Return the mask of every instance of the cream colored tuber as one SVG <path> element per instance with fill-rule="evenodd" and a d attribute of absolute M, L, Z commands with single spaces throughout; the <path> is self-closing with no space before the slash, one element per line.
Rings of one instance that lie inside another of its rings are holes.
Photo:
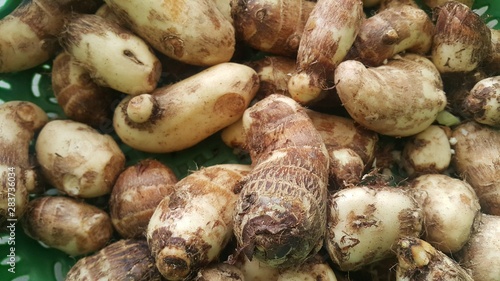
<path fill-rule="evenodd" d="M 220 164 L 197 170 L 181 180 L 175 185 L 175 192 L 161 201 L 156 208 L 149 222 L 147 229 L 147 241 L 152 254 L 156 262 L 156 266 L 162 275 L 168 280 L 185 280 L 196 276 L 199 269 L 215 261 L 232 236 L 233 230 L 233 217 L 236 211 L 235 206 L 240 190 L 239 182 L 250 170 L 250 166 L 238 164 Z"/>
<path fill-rule="evenodd" d="M 475 281 L 464 268 L 463 268 L 455 261 L 425 241 L 415 237 L 401 237 L 395 246 L 398 259 L 398 263 L 396 271 L 396 281 L 432 280 L 467 281 Z"/>
<path fill-rule="evenodd" d="M 479 199 L 471 186 L 465 181 L 442 174 L 425 174 L 414 179 L 411 183 L 411 187 L 417 190 L 424 191 L 425 195 L 416 197 L 424 212 L 424 230 L 422 238 L 429 243 L 435 248 L 447 254 L 454 253 L 461 249 L 471 236 L 478 226 L 480 221 L 480 210 Z"/>
<path fill-rule="evenodd" d="M 185 63 L 204 66 L 211 66 L 221 63 L 230 61 L 235 51 L 235 31 L 233 25 L 227 18 L 227 12 L 223 13 L 218 7 L 221 7 L 221 3 L 211 0 L 141 1 L 143 0 L 127 1 L 106 0 L 105 2 L 127 25 L 132 31 L 153 46 L 153 48 L 170 57 Z"/>
<path fill-rule="evenodd" d="M 293 99 L 301 103 L 306 104 L 318 99 L 322 99 L 322 92 L 332 87 L 333 73 L 338 64 L 342 61 L 351 47 L 359 31 L 362 21 L 365 17 L 361 0 L 343 0 L 337 1 L 319 0 L 312 11 L 306 23 L 300 43 L 297 55 L 297 65 L 296 70 L 290 78 L 288 85 L 289 92 Z"/>
<path fill-rule="evenodd" d="M 259 80 L 255 71 L 249 67 L 238 63 L 223 63 L 207 69 L 174 84 L 159 88 L 150 94 L 144 94 L 133 97 L 125 97 L 115 110 L 113 122 L 117 134 L 123 142 L 135 149 L 148 152 L 163 153 L 182 150 L 195 145 L 221 129 L 237 121 L 243 114 L 258 90 Z"/>
<path fill-rule="evenodd" d="M 0 34 L 2 34 L 0 41 L 0 73 L 15 72 L 32 68 L 46 62 L 56 54 L 59 48 L 57 37 L 63 29 L 66 19 L 70 16 L 72 12 L 87 13 L 92 13 L 99 7 L 100 1 L 96 0 L 85 1 L 73 0 L 23 0 L 16 9 L 4 18 L 0 20 Z"/>
<path fill-rule="evenodd" d="M 353 119 L 366 128 L 384 135 L 400 137 L 414 135 L 424 130 L 434 122 L 439 112 L 445 109 L 447 102 L 440 74 L 430 60 L 424 56 L 409 53 L 393 58 L 386 64 L 381 66 L 368 68 L 358 61 L 348 60 L 340 63 L 335 72 L 335 83 L 338 94 L 345 108 Z"/>
<path fill-rule="evenodd" d="M 431 125 L 421 132 L 412 136 L 405 141 L 401 157 L 401 164 L 403 168 L 410 177 L 413 177 L 425 174 L 431 174 L 444 173 L 449 167 L 451 162 L 452 152 L 450 141 L 452 131 L 449 127 L 436 125 Z"/>
<path fill-rule="evenodd" d="M 110 193 L 117 177 L 124 167 L 125 157 L 118 145 L 110 135 L 102 134 L 86 124 L 70 120 L 52 120 L 44 126 L 39 135 L 35 147 L 36 155 L 44 176 L 51 185 L 69 196 L 85 198 L 97 197 Z"/>
<path fill-rule="evenodd" d="M 29 149 L 30 143 L 34 138 L 35 134 L 48 122 L 48 116 L 38 105 L 25 101 L 10 101 L 0 105 L 0 181 L 2 185 L 0 189 L 0 227 L 4 225 L 8 219 L 17 219 L 22 217 L 29 200 L 28 194 L 40 188 L 41 186 L 39 173 L 35 168 L 35 163 L 34 158 Z"/>
<path fill-rule="evenodd" d="M 472 117 L 472 119 L 479 123 L 495 127 L 500 129 L 500 76 L 493 76 L 481 80 L 476 83 L 464 100 L 463 105 L 464 111 Z"/>
<path fill-rule="evenodd" d="M 419 237 L 422 229 L 423 218 L 423 212 L 419 204 L 414 198 L 418 193 L 408 188 L 383 186 L 356 186 L 338 191 L 329 195 L 328 208 L 328 220 L 327 234 L 325 241 L 325 246 L 334 264 L 342 271 L 353 271 L 358 270 L 367 265 L 393 256 L 396 242 L 399 238 L 404 236 Z"/>
<path fill-rule="evenodd" d="M 112 21 L 96 15 L 73 15 L 65 25 L 65 30 L 59 35 L 59 40 L 65 51 L 72 55 L 81 66 L 89 72 L 92 78 L 97 84 L 111 88 L 124 93 L 134 95 L 151 92 L 156 88 L 161 74 L 162 65 L 150 47 L 143 39 Z"/>
<path fill-rule="evenodd" d="M 452 164 L 457 174 L 471 185 L 478 196 L 481 207 L 481 212 L 493 215 L 500 215 L 500 164 L 499 160 L 500 150 L 500 131 L 494 129 L 489 126 L 480 124 L 474 121 L 466 121 L 453 129 L 452 137 L 456 142 L 453 147 L 455 153 L 452 158 Z"/>

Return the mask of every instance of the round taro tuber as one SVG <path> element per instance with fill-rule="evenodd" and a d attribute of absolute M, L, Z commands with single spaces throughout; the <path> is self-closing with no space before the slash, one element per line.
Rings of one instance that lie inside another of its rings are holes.
<path fill-rule="evenodd" d="M 223 63 L 211 67 L 174 84 L 159 88 L 150 94 L 145 94 L 133 97 L 127 97 L 116 107 L 113 121 L 116 132 L 122 141 L 135 149 L 148 152 L 163 153 L 181 150 L 192 146 L 239 119 L 258 90 L 259 82 L 256 72 L 251 68 L 242 64 L 234 63 Z"/>
<path fill-rule="evenodd" d="M 141 38 L 111 20 L 96 15 L 84 14 L 75 14 L 66 22 L 64 32 L 60 33 L 59 40 L 65 51 L 72 55 L 79 64 L 89 72 L 94 82 L 99 85 L 111 88 L 123 93 L 134 95 L 151 92 L 156 88 L 161 75 L 162 65 L 148 44 Z"/>
<path fill-rule="evenodd" d="M 112 190 L 109 202 L 110 215 L 112 220 L 113 225 L 122 238 L 145 238 L 147 226 L 151 217 L 157 206 L 164 197 L 172 195 L 174 191 L 174 186 L 177 181 L 177 177 L 172 170 L 157 160 L 149 159 L 145 159 L 134 165 L 129 167 L 122 172 L 117 179 Z"/>
<path fill-rule="evenodd" d="M 238 201 L 234 218 L 234 229 L 239 251 L 250 259 L 255 258 L 270 266 L 284 268 L 296 266 L 319 251 L 323 244 L 326 225 L 326 202 L 329 158 L 324 142 L 307 115 L 303 107 L 289 97 L 276 94 L 267 97 L 246 110 L 243 119 L 247 145 L 252 160 L 253 168 L 251 172 L 245 179 Z"/>
<path fill-rule="evenodd" d="M 401 165 L 409 176 L 412 177 L 418 176 L 423 174 L 442 173 L 450 166 L 452 153 L 450 141 L 451 134 L 451 130 L 449 127 L 436 125 L 431 125 L 421 132 L 409 138 L 405 141 L 401 157 Z"/>
<path fill-rule="evenodd" d="M 491 37 L 491 32 L 479 15 L 466 5 L 456 1 L 449 1 L 438 8 L 436 15 L 435 32 L 433 39 L 433 45 L 431 51 L 431 59 L 441 73 L 458 72 L 468 72 L 477 68 L 486 58 L 490 56 L 492 44 Z"/>
<path fill-rule="evenodd" d="M 364 266 L 393 256 L 395 243 L 401 237 L 405 236 L 418 237 L 422 229 L 423 212 L 414 197 L 420 193 L 408 188 L 383 186 L 357 186 L 340 190 L 329 195 L 328 208 L 328 219 L 327 235 L 325 239 L 325 246 L 334 264 L 342 271 L 353 271 L 358 270 Z"/>
<path fill-rule="evenodd" d="M 352 118 L 364 127 L 384 135 L 400 137 L 414 135 L 424 130 L 434 122 L 439 112 L 445 109 L 447 100 L 443 88 L 443 84 L 439 73 L 431 61 L 424 57 L 416 54 L 407 53 L 393 58 L 385 65 L 368 68 L 358 61 L 348 60 L 340 63 L 335 72 L 335 83 L 338 94 L 344 106 Z"/>
<path fill-rule="evenodd" d="M 91 253 L 105 247 L 108 242 L 112 237 L 113 227 L 109 215 L 104 211 L 92 205 L 77 200 L 72 198 L 60 196 L 45 196 L 30 201 L 26 213 L 21 222 L 24 230 L 27 235 L 34 239 L 42 242 L 50 247 L 60 250 L 72 256 L 78 256 Z"/>
<path fill-rule="evenodd" d="M 63 29 L 67 17 L 73 12 L 80 12 L 82 13 L 93 12 L 99 7 L 100 1 L 96 0 L 85 1 L 75 0 L 24 0 L 14 2 L 21 2 L 17 8 L 4 18 L 0 20 L 0 34 L 2 34 L 0 41 L 0 73 L 22 71 L 39 65 L 47 61 L 56 53 L 59 48 L 57 40 L 57 36 Z"/>
<path fill-rule="evenodd" d="M 500 128 L 500 75 L 483 79 L 476 83 L 464 100 L 463 105 L 464 110 L 477 122 L 495 127 Z"/>
<path fill-rule="evenodd" d="M 0 227 L 4 225 L 7 220 L 21 218 L 25 210 L 29 200 L 28 194 L 40 187 L 38 174 L 34 168 L 34 163 L 30 157 L 29 146 L 36 132 L 40 130 L 48 121 L 48 116 L 40 107 L 30 102 L 20 101 L 10 101 L 0 105 L 0 181 L 2 184 L 0 191 Z"/>
<path fill-rule="evenodd" d="M 412 181 L 411 187 L 417 190 L 425 191 L 425 195 L 416 197 L 422 208 L 424 213 L 424 232 L 422 238 L 423 239 L 437 249 L 447 254 L 456 252 L 461 249 L 471 236 L 478 226 L 480 219 L 480 210 L 479 199 L 470 185 L 466 182 L 456 178 L 441 174 L 427 174 L 418 177 Z"/>
<path fill-rule="evenodd" d="M 119 174 L 123 170 L 125 162 L 125 156 L 111 136 L 101 134 L 96 130 L 85 124 L 70 120 L 53 120 L 46 124 L 39 134 L 35 147 L 37 159 L 41 167 L 43 174 L 50 184 L 61 191 L 71 196 L 86 198 L 96 197 L 110 193 L 114 183 Z"/>
<path fill-rule="evenodd" d="M 293 57 L 296 55 L 299 45 L 304 27 L 308 18 L 316 3 L 305 0 L 259 0 L 231 0 L 232 9 L 231 13 L 234 19 L 234 23 L 236 30 L 236 36 L 257 50 L 284 56 Z"/>
<path fill-rule="evenodd" d="M 162 275 L 168 280 L 187 280 L 195 276 L 198 270 L 216 260 L 233 235 L 233 216 L 235 212 L 235 206 L 240 190 L 239 181 L 250 171 L 250 166 L 238 164 L 220 164 L 200 169 L 190 174 L 175 184 L 175 192 L 171 195 L 166 197 L 159 203 L 150 220 L 147 229 L 147 241 L 153 257 L 156 261 L 156 266 Z"/>
<path fill-rule="evenodd" d="M 219 9 L 221 3 L 211 0 L 144 1 L 140 0 L 128 1 L 106 0 L 106 2 L 119 18 L 126 22 L 128 27 L 160 52 L 174 59 L 190 64 L 204 66 L 211 66 L 221 63 L 230 61 L 235 51 L 235 31 L 233 25 L 227 18 L 227 12 L 222 13 Z"/>
<path fill-rule="evenodd" d="M 160 274 L 154 265 L 154 261 L 151 255 L 147 244 L 145 240 L 122 239 L 112 243 L 103 248 L 93 255 L 84 257 L 78 260 L 66 275 L 65 281 L 82 281 L 99 280 L 120 281 L 124 280 L 147 281 L 158 281 L 162 280 Z"/>
<path fill-rule="evenodd" d="M 458 175 L 472 186 L 478 196 L 481 207 L 481 212 L 493 215 L 500 215 L 500 131 L 473 121 L 466 121 L 453 129 L 452 137 L 456 142 L 453 147 L 455 152 L 452 158 L 452 164 Z"/>

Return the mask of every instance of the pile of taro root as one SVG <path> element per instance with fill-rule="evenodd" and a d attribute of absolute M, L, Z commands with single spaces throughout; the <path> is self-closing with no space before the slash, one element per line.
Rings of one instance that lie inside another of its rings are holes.
<path fill-rule="evenodd" d="M 474 1 L 414 0 L 178 0 L 166 1 L 26 0 L 0 21 L 0 73 L 19 73 L 47 63 L 50 67 L 51 90 L 65 117 L 49 117 L 44 108 L 31 101 L 11 100 L 0 105 L 0 224 L 4 227 L 15 218 L 28 236 L 77 259 L 65 280 L 451 280 L 500 281 L 500 33 L 486 16 L 479 16 L 472 7 Z M 244 162 L 202 165 L 181 177 L 159 158 L 147 157 L 129 165 L 123 147 L 153 155 L 181 154 L 215 135 Z M 112 123 L 112 132 L 102 130 L 104 124 Z"/>

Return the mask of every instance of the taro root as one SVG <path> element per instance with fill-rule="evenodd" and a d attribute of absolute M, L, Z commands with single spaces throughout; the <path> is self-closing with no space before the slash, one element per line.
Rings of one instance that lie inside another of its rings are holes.
<path fill-rule="evenodd" d="M 65 30 L 59 36 L 60 43 L 67 53 L 72 55 L 79 64 L 89 72 L 94 82 L 99 85 L 111 88 L 123 93 L 134 95 L 151 92 L 156 88 L 161 75 L 162 65 L 150 47 L 143 39 L 112 21 L 97 15 L 83 14 L 76 14 L 71 17 L 65 25 Z"/>
<path fill-rule="evenodd" d="M 337 1 L 319 0 L 313 9 L 305 25 L 297 53 L 297 63 L 296 70 L 289 79 L 288 88 L 291 97 L 299 103 L 306 104 L 323 98 L 322 93 L 333 86 L 332 76 L 336 67 L 344 58 L 351 47 L 359 31 L 362 22 L 365 17 L 361 0 L 341 0 Z"/>
<path fill-rule="evenodd" d="M 305 0 L 281 0 L 277 1 L 267 0 L 262 1 L 252 0 L 231 0 L 232 11 L 231 12 L 236 30 L 236 36 L 252 47 L 262 51 L 284 56 L 293 57 L 296 55 L 299 45 L 304 27 L 308 18 L 316 3 Z"/>
<path fill-rule="evenodd" d="M 88 125 L 70 120 L 53 120 L 45 125 L 38 136 L 35 148 L 37 158 L 44 176 L 51 185 L 69 196 L 85 198 L 91 198 L 109 194 L 119 173 L 123 170 L 125 162 L 125 156 L 116 142 L 110 135 L 102 134 Z"/>
<path fill-rule="evenodd" d="M 401 164 L 404 169 L 409 176 L 413 177 L 424 174 L 433 174 L 442 173 L 450 167 L 452 153 L 450 141 L 449 140 L 451 136 L 451 129 L 448 127 L 436 125 L 431 125 L 423 131 L 409 138 L 405 141 L 402 153 Z"/>
<path fill-rule="evenodd" d="M 107 0 L 105 1 L 121 20 L 127 23 L 127 27 L 150 44 L 159 52 L 179 61 L 190 64 L 204 66 L 211 66 L 221 63 L 230 61 L 235 51 L 235 31 L 231 22 L 228 18 L 227 8 L 221 12 L 218 7 L 223 7 L 224 1 L 188 0 L 179 0 L 166 2 L 162 1 L 144 1 L 140 0 L 128 1 Z"/>
<path fill-rule="evenodd" d="M 112 124 L 112 117 L 114 109 L 114 103 L 120 100 L 119 93 L 112 89 L 100 86 L 93 81 L 89 72 L 84 68 L 67 52 L 62 52 L 57 55 L 53 61 L 51 73 L 51 83 L 54 94 L 66 117 L 72 120 L 87 124 L 95 128 L 99 129 Z"/>
<path fill-rule="evenodd" d="M 476 83 L 465 98 L 463 105 L 464 110 L 477 122 L 495 127 L 500 128 L 500 75 L 483 79 Z"/>
<path fill-rule="evenodd" d="M 253 69 L 245 65 L 237 63 L 222 63 L 206 69 L 176 83 L 158 88 L 150 94 L 125 97 L 115 110 L 113 122 L 117 134 L 123 142 L 135 149 L 148 152 L 159 153 L 178 151 L 191 147 L 239 119 L 255 95 L 259 86 L 258 76 Z"/>
<path fill-rule="evenodd" d="M 421 54 L 425 54 L 431 49 L 434 32 L 434 25 L 428 15 L 422 9 L 417 6 L 409 5 L 397 5 L 399 6 L 386 8 L 363 22 L 358 35 L 347 55 L 346 59 L 352 59 L 357 60 L 369 66 L 379 66 L 395 55 L 404 51 Z"/>
<path fill-rule="evenodd" d="M 425 241 L 415 237 L 401 237 L 395 246 L 398 259 L 398 263 L 396 271 L 396 280 L 401 281 L 428 280 L 472 281 L 476 280 L 470 276 L 468 272 L 455 261 Z"/>
<path fill-rule="evenodd" d="M 281 94 L 289 96 L 288 89 L 288 82 L 290 75 L 295 69 L 295 59 L 282 56 L 266 56 L 264 58 L 247 63 L 247 65 L 254 69 L 259 76 L 260 86 L 255 98 L 259 100 L 272 94 Z"/>
<path fill-rule="evenodd" d="M 424 191 L 425 195 L 415 198 L 419 201 L 424 213 L 424 219 L 422 239 L 429 243 L 435 248 L 447 254 L 456 252 L 461 249 L 471 236 L 478 226 L 480 219 L 480 210 L 479 199 L 470 185 L 465 181 L 442 174 L 427 174 L 418 177 L 411 182 L 411 187 L 417 190 Z"/>
<path fill-rule="evenodd" d="M 157 206 L 149 222 L 146 236 L 150 250 L 156 262 L 156 266 L 162 275 L 168 280 L 187 280 L 195 276 L 201 268 L 217 260 L 223 249 L 227 245 L 233 234 L 233 216 L 236 211 L 235 205 L 241 188 L 239 182 L 250 171 L 250 166 L 239 164 L 220 164 L 200 169 L 193 172 L 175 184 L 175 192 L 170 196 L 165 197 Z"/>
<path fill-rule="evenodd" d="M 244 281 L 245 279 L 243 274 L 237 266 L 226 263 L 219 262 L 205 267 L 199 270 L 196 276 L 193 280 L 196 281 Z"/>
<path fill-rule="evenodd" d="M 246 142 L 253 166 L 251 173 L 246 177 L 238 200 L 234 218 L 234 229 L 239 251 L 251 259 L 255 258 L 270 266 L 284 268 L 296 266 L 319 251 L 323 244 L 326 225 L 326 203 L 329 159 L 325 144 L 302 106 L 289 97 L 276 94 L 267 97 L 246 110 L 243 116 L 243 125 L 246 137 Z"/>
<path fill-rule="evenodd" d="M 443 88 L 443 84 L 439 72 L 431 61 L 424 56 L 408 53 L 393 58 L 386 64 L 381 66 L 368 68 L 358 61 L 352 60 L 343 61 L 335 70 L 335 84 L 339 96 L 350 116 L 357 122 L 366 128 L 384 135 L 399 137 L 414 135 L 424 130 L 434 122 L 439 112 L 445 109 L 447 100 Z"/>
<path fill-rule="evenodd" d="M 0 20 L 0 34 L 2 34 L 0 41 L 0 73 L 21 71 L 35 67 L 45 62 L 55 55 L 59 49 L 57 37 L 64 28 L 65 22 L 70 15 L 74 12 L 79 13 L 91 13 L 98 9 L 101 2 L 100 0 L 81 1 L 79 0 L 24 0 L 19 4 L 17 8 L 8 15 Z"/>
<path fill-rule="evenodd" d="M 30 102 L 22 101 L 10 101 L 0 105 L 0 182 L 2 183 L 0 191 L 0 227 L 5 225 L 6 220 L 21 218 L 25 210 L 29 200 L 28 194 L 40 188 L 40 178 L 36 169 L 33 159 L 29 150 L 30 143 L 33 139 L 35 134 L 48 122 L 48 115 L 38 106 Z"/>
<path fill-rule="evenodd" d="M 122 239 L 112 243 L 103 248 L 96 253 L 92 255 L 80 258 L 67 274 L 65 281 L 83 281 L 98 280 L 121 281 L 125 280 L 146 281 L 158 281 L 162 280 L 160 274 L 154 265 L 154 261 L 151 255 L 147 244 L 145 240 Z"/>
<path fill-rule="evenodd" d="M 119 234 L 124 238 L 145 238 L 147 226 L 151 217 L 157 206 L 164 197 L 172 195 L 174 191 L 174 185 L 178 181 L 176 176 L 172 170 L 157 160 L 149 159 L 144 159 L 138 163 L 125 169 L 118 177 L 113 187 L 110 197 L 109 204 L 110 214 L 113 225 Z"/>
<path fill-rule="evenodd" d="M 340 190 L 329 195 L 328 208 L 328 225 L 325 246 L 331 259 L 336 267 L 343 271 L 353 271 L 358 270 L 367 265 L 393 256 L 395 243 L 401 237 L 406 236 L 417 237 L 421 234 L 423 219 L 423 212 L 418 203 L 414 198 L 418 193 L 408 188 L 383 186 L 357 186 Z"/>
<path fill-rule="evenodd" d="M 481 207 L 481 212 L 493 215 L 500 215 L 500 131 L 489 126 L 480 124 L 474 121 L 466 121 L 453 129 L 452 137 L 455 143 L 453 146 L 455 153 L 452 158 L 452 164 L 458 175 L 472 186 L 478 197 Z"/>
<path fill-rule="evenodd" d="M 103 210 L 82 201 L 73 198 L 61 196 L 45 196 L 30 201 L 26 213 L 21 222 L 25 232 L 29 237 L 42 242 L 48 246 L 64 252 L 71 256 L 79 256 L 91 253 L 101 249 L 109 242 L 113 234 L 113 227 L 109 215 Z"/>
<path fill-rule="evenodd" d="M 490 54 L 492 45 L 490 29 L 486 25 L 484 21 L 470 8 L 466 5 L 456 1 L 449 1 L 438 8 L 436 14 L 435 33 L 433 39 L 433 45 L 431 51 L 431 59 L 436 66 L 440 73 L 459 72 L 467 72 L 472 71 L 478 67 Z"/>
<path fill-rule="evenodd" d="M 466 244 L 455 256 L 461 265 L 468 270 L 475 281 L 496 281 L 500 280 L 500 238 L 500 216 L 495 216 L 484 214 L 482 214 L 480 223 L 477 231 L 473 232 L 470 238 Z"/>

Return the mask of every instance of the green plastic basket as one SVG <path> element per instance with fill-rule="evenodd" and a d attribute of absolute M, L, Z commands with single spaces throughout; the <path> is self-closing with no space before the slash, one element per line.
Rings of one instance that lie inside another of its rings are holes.
<path fill-rule="evenodd" d="M 22 229 L 18 224 L 15 233 L 0 232 L 0 280 L 39 281 L 64 280 L 66 273 L 77 260 L 57 250 L 49 248 L 25 235 Z M 144 158 L 155 158 L 173 169 L 179 178 L 186 176 L 189 172 L 203 166 L 208 166 L 220 163 L 250 163 L 249 158 L 233 153 L 232 149 L 224 145 L 219 134 L 215 134 L 199 144 L 191 148 L 179 152 L 167 154 L 152 154 L 137 151 L 123 144 L 119 144 L 127 157 L 127 165 L 131 165 Z M 65 118 L 64 114 L 53 96 L 50 79 L 51 65 L 47 63 L 26 71 L 15 73 L 0 74 L 0 103 L 12 100 L 25 100 L 33 102 L 45 109 L 50 118 Z M 488 26 L 496 29 L 500 28 L 500 0 L 476 0 L 474 7 L 475 11 L 483 17 Z M 20 0 L 0 0 L 0 18 L 4 17 L 19 5 Z M 8 271 L 12 268 L 9 262 L 11 253 L 15 253 L 15 272 Z M 102 128 L 103 132 L 112 133 L 112 123 Z"/>

